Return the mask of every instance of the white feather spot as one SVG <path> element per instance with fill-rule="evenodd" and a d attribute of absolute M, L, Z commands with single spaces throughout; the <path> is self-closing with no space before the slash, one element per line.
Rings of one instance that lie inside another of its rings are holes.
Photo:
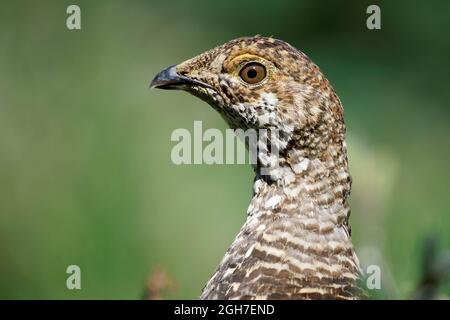
<path fill-rule="evenodd" d="M 281 200 L 281 196 L 277 195 L 276 195 L 272 197 L 265 203 L 265 208 L 268 209 L 272 209 L 276 207 L 274 206 L 277 206 Z"/>
<path fill-rule="evenodd" d="M 294 172 L 298 174 L 299 173 L 306 171 L 308 167 L 309 163 L 309 159 L 306 158 L 301 161 L 293 166 L 293 168 Z"/>

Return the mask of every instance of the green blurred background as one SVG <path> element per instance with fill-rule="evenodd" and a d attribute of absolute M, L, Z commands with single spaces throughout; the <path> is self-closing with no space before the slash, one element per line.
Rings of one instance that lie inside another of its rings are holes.
<path fill-rule="evenodd" d="M 140 299 L 148 281 L 157 270 L 163 270 L 174 284 L 164 298 L 196 298 L 245 220 L 245 213 L 251 195 L 252 169 L 245 165 L 207 165 L 175 166 L 170 159 L 172 131 L 177 128 L 192 129 L 194 120 L 203 120 L 205 128 L 226 129 L 224 121 L 208 105 L 185 93 L 148 90 L 149 81 L 160 70 L 236 37 L 260 34 L 283 39 L 306 53 L 318 64 L 334 86 L 344 105 L 348 130 L 350 168 L 354 181 L 351 199 L 353 237 L 363 265 L 376 264 L 382 266 L 382 297 L 407 298 L 418 284 L 421 273 L 421 250 L 426 236 L 435 235 L 442 250 L 450 248 L 449 140 L 450 2 L 370 1 L 208 1 L 2 1 L 0 5 L 0 298 L 108 299 L 113 298 Z M 371 31 L 366 28 L 366 7 L 374 2 L 381 6 L 382 30 Z M 66 8 L 70 3 L 81 6 L 82 31 L 69 31 L 66 27 Z M 72 264 L 80 265 L 82 290 L 66 289 L 66 267 Z M 441 294 L 449 296 L 449 284 L 441 287 Z"/>

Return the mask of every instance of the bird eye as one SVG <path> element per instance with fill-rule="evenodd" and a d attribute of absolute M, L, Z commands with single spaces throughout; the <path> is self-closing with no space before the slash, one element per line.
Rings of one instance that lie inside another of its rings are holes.
<path fill-rule="evenodd" d="M 240 77 L 247 83 L 252 84 L 256 84 L 260 82 L 266 78 L 266 69 L 262 64 L 254 62 L 252 62 L 247 64 L 241 69 L 240 73 Z"/>

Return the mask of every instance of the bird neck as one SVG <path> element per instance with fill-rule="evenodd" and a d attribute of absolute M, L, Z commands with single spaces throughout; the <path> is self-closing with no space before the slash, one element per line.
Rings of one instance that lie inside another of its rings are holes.
<path fill-rule="evenodd" d="M 256 176 L 253 188 L 254 193 L 247 212 L 248 216 L 246 222 L 222 261 L 217 271 L 203 291 L 202 298 L 217 298 L 221 299 L 236 298 L 335 298 L 354 299 L 354 291 L 359 274 L 359 263 L 352 246 L 348 221 L 350 211 L 347 201 L 351 182 L 347 167 L 345 144 L 341 143 L 326 146 L 321 154 L 313 157 L 311 153 L 301 149 L 291 149 L 281 158 L 276 172 L 269 171 L 269 175 L 261 175 L 260 168 L 256 168 Z"/>
<path fill-rule="evenodd" d="M 303 148 L 299 149 L 293 148 L 285 152 L 274 168 L 257 168 L 253 189 L 253 196 L 247 212 L 249 221 L 256 216 L 260 222 L 265 225 L 269 224 L 273 225 L 270 221 L 280 221 L 282 226 L 292 225 L 292 236 L 298 236 L 307 239 L 311 236 L 320 240 L 332 238 L 341 242 L 351 244 L 350 235 L 350 228 L 348 222 L 350 211 L 347 199 L 351 189 L 351 178 L 348 171 L 345 141 L 341 141 L 324 147 L 320 152 L 307 151 Z M 302 229 L 304 233 L 297 232 Z M 291 230 L 287 227 L 285 231 Z"/>

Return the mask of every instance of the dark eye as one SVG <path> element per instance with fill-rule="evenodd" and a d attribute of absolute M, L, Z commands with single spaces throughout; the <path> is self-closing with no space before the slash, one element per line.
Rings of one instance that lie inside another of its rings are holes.
<path fill-rule="evenodd" d="M 266 68 L 262 64 L 254 62 L 253 62 L 246 64 L 241 70 L 239 76 L 247 83 L 252 84 L 256 84 L 260 82 L 266 78 Z"/>

